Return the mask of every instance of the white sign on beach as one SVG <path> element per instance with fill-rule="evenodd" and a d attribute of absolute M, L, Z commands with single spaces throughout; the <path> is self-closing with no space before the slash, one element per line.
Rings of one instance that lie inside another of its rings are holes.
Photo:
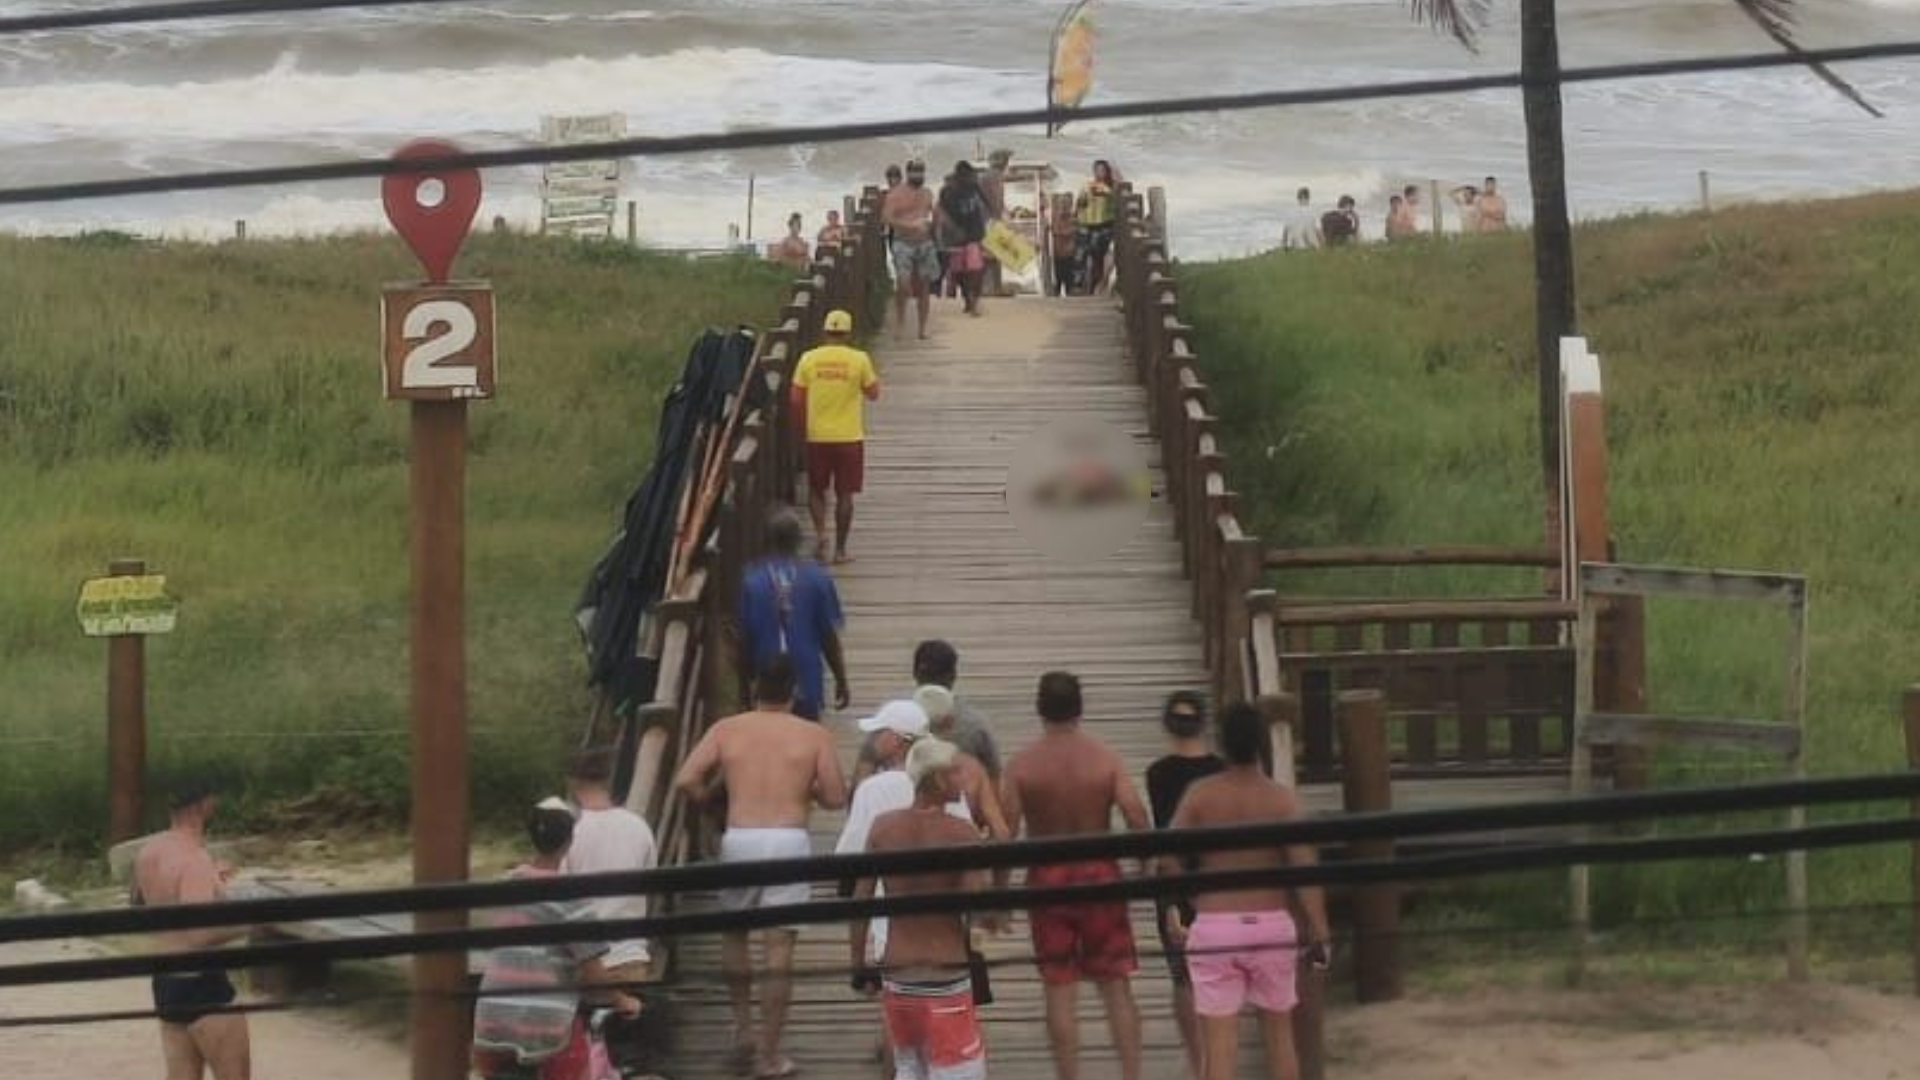
<path fill-rule="evenodd" d="M 621 162 L 617 159 L 556 163 L 545 167 L 542 189 L 543 201 L 542 232 L 576 236 L 612 237 L 620 200 Z M 627 131 L 624 113 L 596 116 L 542 118 L 543 140 L 549 145 L 574 145 L 624 138 Z"/>

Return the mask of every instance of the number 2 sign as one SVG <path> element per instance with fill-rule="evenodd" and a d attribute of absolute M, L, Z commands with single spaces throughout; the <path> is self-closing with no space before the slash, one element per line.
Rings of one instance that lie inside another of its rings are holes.
<path fill-rule="evenodd" d="M 385 397 L 403 400 L 459 400 L 492 398 L 495 390 L 495 311 L 491 288 L 477 283 L 389 287 L 383 295 Z"/>

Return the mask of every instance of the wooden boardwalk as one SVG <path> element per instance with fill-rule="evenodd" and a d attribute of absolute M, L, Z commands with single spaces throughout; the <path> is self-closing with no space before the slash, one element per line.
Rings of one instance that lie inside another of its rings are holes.
<path fill-rule="evenodd" d="M 1135 439 L 1161 490 L 1161 453 L 1146 429 L 1147 400 L 1124 353 L 1122 319 L 1111 299 L 989 301 L 984 318 L 967 319 L 952 302 L 936 304 L 932 340 L 899 344 L 886 337 L 875 350 L 884 395 L 869 411 L 866 493 L 860 498 L 851 546 L 856 561 L 836 571 L 848 621 L 845 643 L 854 696 L 852 709 L 828 718 L 849 768 L 859 745 L 854 719 L 911 690 L 911 651 L 925 637 L 947 638 L 961 653 L 959 692 L 991 719 L 1004 754 L 1012 754 L 1038 734 L 1032 699 L 1041 672 L 1064 667 L 1083 678 L 1089 729 L 1121 753 L 1137 779 L 1163 748 L 1158 709 L 1168 691 L 1209 683 L 1170 508 L 1156 495 L 1145 524 L 1115 556 L 1077 563 L 1052 560 L 1030 548 L 1004 510 L 1003 491 L 1014 450 L 1031 431 L 1067 415 L 1104 420 Z M 878 1008 L 852 995 L 847 982 L 846 927 L 835 925 L 804 929 L 786 1049 L 809 1077 L 877 1076 Z M 992 1076 L 1036 1080 L 1052 1077 L 1041 995 L 1024 918 L 989 944 L 997 1002 L 984 1012 Z M 730 1075 L 724 1059 L 731 1025 L 715 938 L 682 941 L 676 965 L 676 1051 L 665 1070 L 677 1080 L 713 1080 Z M 1156 1080 L 1186 1075 L 1149 902 L 1133 906 L 1142 966 L 1133 983 L 1145 1022 L 1145 1077 Z M 1531 779 L 1396 783 L 1393 797 L 1400 808 L 1506 800 L 1545 794 L 1555 785 Z M 1119 1076 L 1096 998 L 1089 987 L 1082 994 L 1083 1070 L 1094 1079 Z M 843 815 L 821 813 L 813 821 L 815 851 L 831 852 Z M 1339 787 L 1315 784 L 1302 793 L 1316 812 L 1339 810 Z M 1257 1076 L 1263 1061 L 1248 1023 L 1241 1072 Z M 712 904 L 710 896 L 685 899 L 695 910 Z"/>
<path fill-rule="evenodd" d="M 855 707 L 829 720 L 849 764 L 859 743 L 852 720 L 911 690 L 911 654 L 919 639 L 938 636 L 953 642 L 962 657 L 958 691 L 991 718 L 1004 753 L 1016 751 L 1038 733 L 1032 703 L 1038 675 L 1052 667 L 1071 669 L 1084 680 L 1089 728 L 1125 755 L 1136 776 L 1160 750 L 1158 705 L 1171 688 L 1205 686 L 1206 675 L 1169 509 L 1157 502 L 1134 540 L 1111 558 L 1077 565 L 1049 559 L 1029 548 L 1004 511 L 1002 495 L 1011 454 L 1026 434 L 1068 413 L 1106 421 L 1135 437 L 1157 475 L 1159 455 L 1146 430 L 1145 398 L 1123 353 L 1121 320 L 1111 299 L 989 301 L 984 318 L 967 319 L 950 302 L 936 305 L 931 341 L 899 345 L 884 339 L 875 351 L 883 382 L 883 399 L 870 410 L 867 491 L 860 499 L 851 546 L 856 561 L 837 572 L 848 621 L 845 641 Z M 787 1048 L 809 1077 L 876 1076 L 871 1056 L 879 1034 L 878 1009 L 852 996 L 846 982 L 846 929 L 811 927 L 802 934 L 798 966 L 828 974 L 799 980 Z M 731 1035 L 715 940 L 683 942 L 678 964 L 678 1047 L 669 1075 L 694 1080 L 727 1075 L 720 1053 Z M 992 1076 L 1050 1078 L 1039 983 L 1031 965 L 1016 962 L 994 968 L 996 1003 L 984 1011 Z M 1145 1017 L 1148 1077 L 1174 1077 L 1184 1069 L 1169 1011 L 1168 982 L 1157 956 L 1146 955 L 1134 984 Z M 1085 1070 L 1089 1077 L 1118 1076 L 1097 1003 L 1090 987 L 1083 995 Z M 990 957 L 1016 959 L 1032 955 L 1022 919 L 1007 935 L 988 943 Z M 815 816 L 815 850 L 830 852 L 843 818 L 839 813 Z M 1141 950 L 1156 951 L 1150 903 L 1134 908 Z"/>

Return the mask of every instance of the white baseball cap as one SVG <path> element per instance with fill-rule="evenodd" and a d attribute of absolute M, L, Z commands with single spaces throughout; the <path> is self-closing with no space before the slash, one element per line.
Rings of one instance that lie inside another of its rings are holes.
<path fill-rule="evenodd" d="M 926 712 L 911 700 L 896 700 L 885 703 L 876 714 L 862 719 L 858 724 L 860 730 L 869 733 L 889 731 L 910 739 L 916 739 L 926 736 L 929 726 L 929 720 Z"/>
<path fill-rule="evenodd" d="M 945 687 L 935 684 L 921 685 L 914 691 L 913 700 L 928 716 L 930 721 L 937 719 L 944 720 L 955 712 L 955 699 L 951 691 Z"/>

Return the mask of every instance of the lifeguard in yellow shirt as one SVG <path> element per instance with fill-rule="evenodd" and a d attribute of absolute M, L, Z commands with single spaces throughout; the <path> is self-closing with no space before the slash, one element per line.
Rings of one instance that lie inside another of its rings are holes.
<path fill-rule="evenodd" d="M 810 510 L 816 538 L 815 557 L 824 561 L 827 552 L 826 529 L 827 492 L 832 488 L 835 498 L 833 562 L 850 562 L 847 545 L 854 510 L 854 496 L 862 489 L 864 469 L 864 402 L 878 400 L 881 385 L 869 354 L 850 345 L 854 320 L 844 309 L 828 312 L 822 326 L 824 342 L 802 355 L 794 370 L 790 389 L 792 411 L 803 434 Z"/>

